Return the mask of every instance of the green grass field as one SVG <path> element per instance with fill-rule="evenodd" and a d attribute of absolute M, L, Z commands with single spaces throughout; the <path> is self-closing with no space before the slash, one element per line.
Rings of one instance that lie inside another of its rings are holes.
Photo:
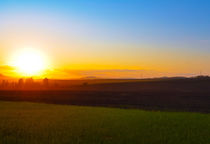
<path fill-rule="evenodd" d="M 19 102 L 0 102 L 0 144 L 76 144 L 153 144 L 210 144 L 210 115 L 208 114 L 191 113 L 171 112 L 155 112 L 136 110 L 132 110 L 109 108 L 88 107 L 76 106 L 66 106 L 58 105 L 42 104 Z"/>

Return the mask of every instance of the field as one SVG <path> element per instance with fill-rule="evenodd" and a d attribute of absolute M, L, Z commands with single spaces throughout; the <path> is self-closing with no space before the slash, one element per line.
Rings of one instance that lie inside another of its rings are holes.
<path fill-rule="evenodd" d="M 186 79 L 180 78 L 182 79 L 161 79 L 139 80 L 73 80 L 59 81 L 59 87 L 50 87 L 46 89 L 0 89 L 0 100 L 5 101 L 21 101 L 36 102 L 58 104 L 72 105 L 95 106 L 111 107 L 126 108 L 136 108 L 150 110 L 172 111 L 187 112 L 195 112 L 210 113 L 210 78 L 206 79 L 192 78 Z M 87 85 L 83 85 L 84 82 Z"/>
<path fill-rule="evenodd" d="M 2 102 L 0 104 L 0 144 L 45 144 L 49 143 L 56 144 L 104 144 L 125 144 L 129 143 L 134 144 L 210 144 L 210 115 L 208 114 L 191 113 L 183 112 L 171 112 L 147 111 L 128 109 L 108 108 L 77 106 L 58 105 L 48 104 L 42 104 L 22 102 Z"/>

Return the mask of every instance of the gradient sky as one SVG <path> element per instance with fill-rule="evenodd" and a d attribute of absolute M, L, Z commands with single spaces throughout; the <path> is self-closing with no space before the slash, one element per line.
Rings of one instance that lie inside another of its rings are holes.
<path fill-rule="evenodd" d="M 56 69 L 58 74 L 61 73 L 58 69 L 67 70 L 120 70 L 124 69 L 129 70 L 149 70 L 166 73 L 173 73 L 174 75 L 185 74 L 199 74 L 201 70 L 203 74 L 210 74 L 210 69 L 209 65 L 210 59 L 210 17 L 209 0 L 113 0 L 0 0 L 0 65 L 4 66 L 9 65 L 9 60 L 12 54 L 22 48 L 29 47 L 42 50 L 49 59 L 51 67 L 48 69 Z M 135 71 L 134 74 L 128 75 L 124 74 L 123 77 L 137 77 Z M 160 76 L 154 74 L 152 76 Z"/>

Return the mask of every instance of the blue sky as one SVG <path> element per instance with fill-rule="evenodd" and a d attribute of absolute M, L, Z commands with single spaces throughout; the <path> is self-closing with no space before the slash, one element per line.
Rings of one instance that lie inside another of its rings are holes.
<path fill-rule="evenodd" d="M 133 34 L 134 39 L 142 34 L 139 32 L 148 32 L 150 35 L 147 37 L 157 38 L 156 35 L 163 40 L 183 39 L 187 39 L 208 40 L 210 36 L 210 16 L 209 18 L 210 11 L 209 9 L 210 1 L 206 0 L 131 0 L 94 0 L 90 1 L 84 0 L 29 0 L 1 0 L 0 5 L 1 9 L 9 9 L 14 11 L 25 10 L 27 14 L 27 10 L 39 11 L 43 11 L 55 13 L 59 13 L 67 16 L 72 15 L 76 17 L 89 19 L 93 21 L 113 26 L 115 28 L 120 28 L 129 33 Z"/>

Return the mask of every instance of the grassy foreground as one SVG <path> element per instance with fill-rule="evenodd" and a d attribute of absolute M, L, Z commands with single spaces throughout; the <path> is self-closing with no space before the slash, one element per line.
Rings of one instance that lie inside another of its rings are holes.
<path fill-rule="evenodd" d="M 196 144 L 210 144 L 210 114 L 187 113 L 165 112 L 153 112 L 137 110 L 129 110 L 109 108 L 86 107 L 76 106 L 68 106 L 44 104 L 40 104 L 20 102 L 0 102 L 0 144 L 76 144 L 122 144 Z"/>

